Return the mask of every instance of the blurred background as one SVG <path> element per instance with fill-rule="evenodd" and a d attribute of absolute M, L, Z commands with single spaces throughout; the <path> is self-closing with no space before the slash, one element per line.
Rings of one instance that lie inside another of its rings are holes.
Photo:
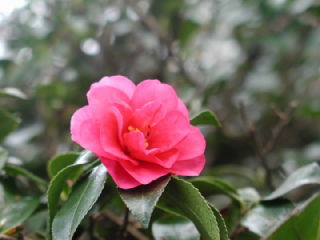
<path fill-rule="evenodd" d="M 106 76 L 122 74 L 137 83 L 146 79 L 158 79 L 173 86 L 188 108 L 191 117 L 206 109 L 213 110 L 221 122 L 222 128 L 202 126 L 201 130 L 207 139 L 207 163 L 206 174 L 218 175 L 230 181 L 236 186 L 253 186 L 263 188 L 261 179 L 265 175 L 254 143 L 248 135 L 246 125 L 241 117 L 240 102 L 244 107 L 242 113 L 253 126 L 264 147 L 271 140 L 273 131 L 282 120 L 282 134 L 267 156 L 267 162 L 276 182 L 281 182 L 284 177 L 298 167 L 320 159 L 320 7 L 315 0 L 116 0 L 13 0 L 0 2 L 0 88 L 13 92 L 18 98 L 0 98 L 0 107 L 9 111 L 20 123 L 19 128 L 4 140 L 3 146 L 10 151 L 9 162 L 21 165 L 40 176 L 48 179 L 45 169 L 48 160 L 57 153 L 80 150 L 71 140 L 69 127 L 71 115 L 79 108 L 87 104 L 86 94 L 91 84 Z M 297 105 L 292 115 L 283 117 L 285 111 L 293 100 Z M 5 131 L 5 124 L 1 123 L 0 130 Z M 19 88 L 20 92 L 11 88 Z"/>

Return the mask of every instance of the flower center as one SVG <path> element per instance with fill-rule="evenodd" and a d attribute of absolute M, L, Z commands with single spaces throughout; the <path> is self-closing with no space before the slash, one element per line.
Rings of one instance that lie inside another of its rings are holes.
<path fill-rule="evenodd" d="M 129 126 L 128 128 L 129 132 L 141 132 L 140 129 L 132 127 L 133 126 Z M 144 134 L 144 140 L 146 148 L 148 148 L 149 144 L 146 138 L 149 134 L 150 133 L 146 132 L 142 134 Z"/>

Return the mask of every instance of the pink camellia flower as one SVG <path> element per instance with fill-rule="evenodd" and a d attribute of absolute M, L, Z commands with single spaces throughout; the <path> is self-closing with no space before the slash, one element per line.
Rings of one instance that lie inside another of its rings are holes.
<path fill-rule="evenodd" d="M 157 80 L 146 80 L 135 86 L 128 78 L 121 76 L 103 77 L 99 82 L 92 84 L 87 94 L 88 105 L 76 111 L 71 120 L 71 126 L 72 140 L 99 157 L 116 183 L 120 188 L 127 189 L 151 182 L 169 173 L 184 176 L 198 176 L 203 168 L 205 161 L 204 153 L 205 147 L 205 142 L 204 138 L 198 129 L 190 124 L 188 112 L 182 101 L 177 97 L 176 93 L 172 87 Z"/>

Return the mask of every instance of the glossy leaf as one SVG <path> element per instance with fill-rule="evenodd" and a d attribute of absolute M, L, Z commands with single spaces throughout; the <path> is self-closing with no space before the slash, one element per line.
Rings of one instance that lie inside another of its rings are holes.
<path fill-rule="evenodd" d="M 139 221 L 143 228 L 147 228 L 153 211 L 158 201 L 164 190 L 171 178 L 171 175 L 167 175 L 158 179 L 158 180 L 154 181 L 147 185 L 142 185 L 132 189 L 118 189 L 122 199 L 130 210 L 135 218 Z"/>
<path fill-rule="evenodd" d="M 93 156 L 94 155 L 90 152 L 85 152 L 78 158 L 76 163 L 67 167 L 63 169 L 54 177 L 50 183 L 47 194 L 48 196 L 48 207 L 49 211 L 48 224 L 48 238 L 52 240 L 52 228 L 51 230 L 53 220 L 56 214 L 57 209 L 60 198 L 60 195 L 66 185 L 66 182 L 69 178 L 72 173 L 83 169 L 85 164 L 87 164 L 89 161 Z"/>
<path fill-rule="evenodd" d="M 164 240 L 162 239 L 169 240 L 183 239 L 186 240 L 198 240 L 200 236 L 200 235 L 192 221 L 189 220 L 185 218 L 177 217 L 175 217 L 171 219 L 159 220 L 155 221 L 152 225 L 152 233 L 155 239 L 156 240 Z"/>
<path fill-rule="evenodd" d="M 19 122 L 18 118 L 13 115 L 10 113 L 4 110 L 1 110 L 0 108 L 0 142 L 2 142 L 7 135 L 13 131 L 18 127 Z"/>
<path fill-rule="evenodd" d="M 2 170 L 7 160 L 8 152 L 4 149 L 0 147 L 0 171 Z"/>
<path fill-rule="evenodd" d="M 237 191 L 239 195 L 243 200 L 245 203 L 245 208 L 241 210 L 243 211 L 241 212 L 247 211 L 245 210 L 250 209 L 254 206 L 259 203 L 261 199 L 260 195 L 257 191 L 256 189 L 252 188 L 240 188 L 242 189 L 238 189 Z"/>
<path fill-rule="evenodd" d="M 227 195 L 241 206 L 245 205 L 243 201 L 238 194 L 236 189 L 226 182 L 220 179 L 213 177 L 208 177 L 210 176 L 206 177 L 200 177 L 192 178 L 190 181 L 194 187 L 195 187 L 204 195 L 209 195 L 217 193 L 223 193 Z"/>
<path fill-rule="evenodd" d="M 242 220 L 241 223 L 244 227 L 248 228 L 250 231 L 255 233 L 260 236 L 265 236 L 272 231 L 272 229 L 276 227 L 283 221 L 287 218 L 294 208 L 294 205 L 290 201 L 286 200 L 280 201 L 272 201 L 257 205 L 257 206 L 250 210 L 248 212 Z"/>
<path fill-rule="evenodd" d="M 198 125 L 208 124 L 209 125 L 214 125 L 218 127 L 221 127 L 221 125 L 218 119 L 214 113 L 212 111 L 208 110 L 203 112 L 191 119 L 190 123 L 195 126 Z"/>
<path fill-rule="evenodd" d="M 191 220 L 192 220 L 204 240 L 220 240 L 218 224 L 215 217 L 210 207 L 207 202 L 196 188 L 192 184 L 180 179 L 173 177 L 167 186 L 161 198 L 164 198 L 167 202 L 180 209 L 181 212 Z"/>
<path fill-rule="evenodd" d="M 88 177 L 88 178 L 83 181 L 77 185 L 71 194 L 66 202 L 60 210 L 54 219 L 52 226 L 53 239 L 60 240 L 62 239 L 67 240 L 71 240 L 73 235 L 81 221 L 96 201 L 100 195 L 105 183 L 107 176 L 107 170 L 103 164 L 99 165 L 101 166 L 96 167 Z"/>
<path fill-rule="evenodd" d="M 48 173 L 50 177 L 51 178 L 52 178 L 60 171 L 64 168 L 72 164 L 74 164 L 79 156 L 79 153 L 65 153 L 56 156 L 51 159 L 48 164 Z"/>
<path fill-rule="evenodd" d="M 220 237 L 220 240 L 229 240 L 228 233 L 227 227 L 223 218 L 219 211 L 211 204 L 210 205 L 211 209 L 213 213 L 214 214 L 218 225 Z"/>
<path fill-rule="evenodd" d="M 312 163 L 301 168 L 292 173 L 276 190 L 269 195 L 263 198 L 263 200 L 272 200 L 281 197 L 298 188 L 307 185 L 320 184 L 320 168 L 317 163 Z"/>
<path fill-rule="evenodd" d="M 12 97 L 22 99 L 27 99 L 27 98 L 26 94 L 21 91 L 20 89 L 14 88 L 3 88 L 1 89 L 0 90 L 0 97 Z"/>
<path fill-rule="evenodd" d="M 0 229 L 0 233 L 4 233 L 5 231 L 9 229 L 17 226 L 27 219 L 35 210 L 39 204 L 40 200 L 39 197 L 23 197 L 19 199 L 7 199 L 4 205 L 0 210 L 0 222 L 2 226 L 2 229 Z"/>
<path fill-rule="evenodd" d="M 320 196 L 316 195 L 304 203 L 297 207 L 285 221 L 279 226 L 276 227 L 272 233 L 269 234 L 263 239 L 268 240 L 288 239 L 293 240 L 318 240 L 320 236 Z"/>
<path fill-rule="evenodd" d="M 46 191 L 48 186 L 48 182 L 41 178 L 37 176 L 23 168 L 16 166 L 7 164 L 4 166 L 4 170 L 8 173 L 6 174 L 15 175 L 19 175 L 24 177 L 32 181 L 38 185 L 41 190 Z"/>

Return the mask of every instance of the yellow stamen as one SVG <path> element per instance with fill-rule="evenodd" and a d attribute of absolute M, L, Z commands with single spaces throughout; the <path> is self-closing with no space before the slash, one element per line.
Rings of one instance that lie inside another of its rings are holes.
<path fill-rule="evenodd" d="M 131 126 L 129 126 L 128 129 L 130 132 L 134 131 L 136 129 Z"/>
<path fill-rule="evenodd" d="M 132 127 L 133 126 L 129 126 L 128 128 L 129 132 L 141 132 L 140 129 Z M 146 138 L 145 139 L 144 137 L 144 140 L 146 148 L 148 148 L 149 144 Z M 148 136 L 148 133 L 144 133 L 144 134 L 145 138 L 146 136 Z"/>

